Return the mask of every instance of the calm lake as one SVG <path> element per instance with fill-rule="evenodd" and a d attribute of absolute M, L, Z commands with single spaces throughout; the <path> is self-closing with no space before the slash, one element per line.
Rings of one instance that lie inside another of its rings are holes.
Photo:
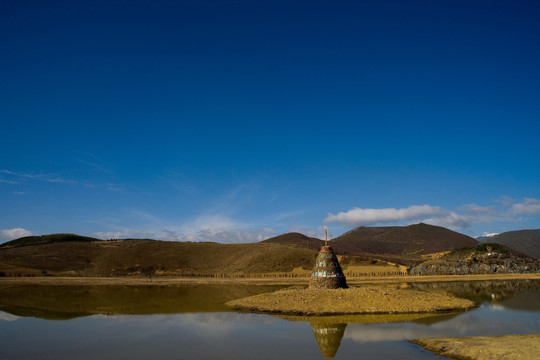
<path fill-rule="evenodd" d="M 340 359 L 443 359 L 407 341 L 423 337 L 470 336 L 493 336 L 540 333 L 540 281 L 484 281 L 476 282 L 421 283 L 395 285 L 433 291 L 447 291 L 476 301 L 482 305 L 468 312 L 416 318 L 412 316 L 392 316 L 388 315 L 320 318 L 283 318 L 267 315 L 232 312 L 223 304 L 227 301 L 264 292 L 278 290 L 279 286 L 101 286 L 4 286 L 0 284 L 0 360 L 43 359 L 317 359 L 331 358 Z"/>

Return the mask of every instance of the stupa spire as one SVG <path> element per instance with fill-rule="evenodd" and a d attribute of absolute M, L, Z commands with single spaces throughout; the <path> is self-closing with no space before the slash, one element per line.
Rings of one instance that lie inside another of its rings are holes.
<path fill-rule="evenodd" d="M 328 246 L 327 239 L 327 229 L 325 226 L 325 246 Z"/>

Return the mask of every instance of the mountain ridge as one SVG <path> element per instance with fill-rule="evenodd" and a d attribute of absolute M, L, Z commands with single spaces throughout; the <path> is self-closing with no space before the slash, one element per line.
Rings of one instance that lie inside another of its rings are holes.
<path fill-rule="evenodd" d="M 396 255 L 422 255 L 452 250 L 456 248 L 468 246 L 474 246 L 479 243 L 469 236 L 441 227 L 422 223 L 405 226 L 377 227 L 359 227 L 343 234 L 332 241 L 336 248 L 340 248 L 346 251 L 356 251 L 360 250 L 369 253 L 380 253 Z"/>
<path fill-rule="evenodd" d="M 525 254 L 540 258 L 540 229 L 523 229 L 525 230 L 520 230 L 505 232 L 492 236 L 487 239 L 482 241 L 483 242 L 497 243 L 508 246 Z"/>
<path fill-rule="evenodd" d="M 474 238 L 442 227 L 420 223 L 406 226 L 368 227 L 360 227 L 352 229 L 329 241 L 329 245 L 333 247 L 338 253 L 358 255 L 364 255 L 369 254 L 373 255 L 406 256 L 416 256 L 453 250 L 458 248 L 475 246 L 479 244 Z M 263 242 L 288 243 L 315 248 L 322 246 L 325 241 L 295 233 L 288 233 L 265 240 Z"/>
<path fill-rule="evenodd" d="M 252 274 L 274 273 L 309 274 L 317 253 L 325 242 L 320 239 L 291 231 L 256 243 L 240 244 L 223 244 L 212 242 L 176 242 L 146 239 L 103 240 L 71 234 L 55 234 L 20 238 L 0 245 L 0 275 L 17 276 L 27 275 L 116 276 L 145 275 L 196 276 L 248 276 Z M 462 248 L 473 248 L 480 244 L 472 238 L 442 227 L 420 223 L 406 226 L 374 227 L 361 227 L 353 229 L 329 241 L 329 245 L 334 248 L 343 266 L 357 266 L 376 263 L 381 260 L 403 265 L 412 266 L 419 264 L 430 258 L 435 259 L 440 254 Z"/>

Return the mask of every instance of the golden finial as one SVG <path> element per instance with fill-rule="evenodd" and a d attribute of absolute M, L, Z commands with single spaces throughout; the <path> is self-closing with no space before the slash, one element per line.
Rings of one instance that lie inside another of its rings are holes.
<path fill-rule="evenodd" d="M 325 228 L 325 246 L 328 246 L 327 241 L 327 228 Z"/>

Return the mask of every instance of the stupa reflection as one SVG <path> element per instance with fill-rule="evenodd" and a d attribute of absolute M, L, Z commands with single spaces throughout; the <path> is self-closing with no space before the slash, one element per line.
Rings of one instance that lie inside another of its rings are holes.
<path fill-rule="evenodd" d="M 309 322 L 314 334 L 317 343 L 323 356 L 330 360 L 335 357 L 341 344 L 341 342 L 348 324 L 371 324 L 384 323 L 407 322 L 415 322 L 428 321 L 433 318 L 432 323 L 439 321 L 444 321 L 450 316 L 456 316 L 456 314 L 445 314 L 443 315 L 431 313 L 407 313 L 405 314 L 381 314 L 359 315 L 318 316 L 292 316 L 274 315 L 276 317 L 290 321 L 296 321 Z"/>
<path fill-rule="evenodd" d="M 323 356 L 328 359 L 334 358 L 338 350 L 347 325 L 346 323 L 322 323 L 318 322 L 316 323 L 312 322 L 311 325 L 316 340 Z"/>

